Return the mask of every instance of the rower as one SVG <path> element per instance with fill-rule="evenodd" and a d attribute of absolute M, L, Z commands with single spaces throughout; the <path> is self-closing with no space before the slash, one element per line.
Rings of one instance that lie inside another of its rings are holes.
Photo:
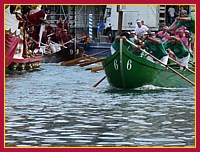
<path fill-rule="evenodd" d="M 152 37 L 153 36 L 146 36 L 145 39 L 144 44 L 142 44 L 142 48 L 146 48 L 147 52 L 148 52 L 154 56 L 158 59 L 165 64 L 167 64 L 169 55 L 168 54 L 165 49 L 161 39 Z M 155 62 L 151 56 L 148 56 L 146 57 L 147 59 L 148 60 L 155 63 Z"/>
<path fill-rule="evenodd" d="M 179 39 L 174 36 L 170 36 L 170 39 L 169 40 L 165 45 L 166 52 L 167 50 L 168 52 L 173 54 L 176 58 L 176 60 L 180 62 L 180 64 L 184 65 L 187 69 L 188 68 L 188 64 L 190 56 L 190 54 L 187 48 L 185 48 L 185 47 L 180 39 Z M 183 69 L 183 67 L 180 67 L 180 69 Z"/>

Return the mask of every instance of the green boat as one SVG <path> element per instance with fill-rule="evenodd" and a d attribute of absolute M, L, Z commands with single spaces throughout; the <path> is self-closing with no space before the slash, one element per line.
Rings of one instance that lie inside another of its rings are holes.
<path fill-rule="evenodd" d="M 107 79 L 110 85 L 116 88 L 135 88 L 140 87 L 144 85 L 151 85 L 163 87 L 181 88 L 190 87 L 194 86 L 194 81 L 195 77 L 194 73 L 191 72 L 187 70 L 180 70 L 180 67 L 176 64 L 170 64 L 166 66 L 149 61 L 143 57 L 135 55 L 128 51 L 124 45 L 123 43 L 120 50 L 120 43 L 118 48 L 114 54 L 106 58 L 106 60 L 102 63 L 104 68 Z M 194 71 L 194 67 L 190 68 Z"/>

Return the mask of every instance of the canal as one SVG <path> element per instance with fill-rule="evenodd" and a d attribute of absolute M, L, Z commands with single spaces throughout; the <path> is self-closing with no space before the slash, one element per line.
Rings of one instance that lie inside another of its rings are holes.
<path fill-rule="evenodd" d="M 129 90 L 121 90 L 110 87 L 106 79 L 95 88 L 91 87 L 105 75 L 103 71 L 95 73 L 86 71 L 84 67 L 74 66 L 68 67 L 60 66 L 60 64 L 42 64 L 41 70 L 21 75 L 10 75 L 6 76 L 5 95 L 5 145 L 10 147 L 15 146 L 33 146 L 58 147 L 63 146 L 67 147 L 76 146 L 118 146 L 116 147 L 125 146 L 136 147 L 151 146 L 170 146 L 174 147 L 181 146 L 195 146 L 195 101 L 194 88 L 164 88 L 153 86 L 145 86 L 140 88 Z"/>

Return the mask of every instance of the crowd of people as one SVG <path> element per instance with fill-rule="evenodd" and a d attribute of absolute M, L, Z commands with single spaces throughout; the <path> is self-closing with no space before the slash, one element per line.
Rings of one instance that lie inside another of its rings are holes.
<path fill-rule="evenodd" d="M 62 48 L 65 48 L 65 45 L 73 39 L 69 32 L 70 28 L 68 23 L 65 19 L 65 21 L 62 20 L 62 18 L 59 18 L 58 22 L 57 20 L 57 24 L 56 28 L 52 28 L 49 22 L 47 25 L 46 23 L 45 30 L 42 35 L 41 44 L 46 47 L 43 48 L 45 48 L 45 52 L 46 54 L 50 53 L 54 53 L 58 51 Z M 80 38 L 78 38 L 78 42 L 82 43 L 90 41 L 85 31 Z"/>
<path fill-rule="evenodd" d="M 127 31 L 126 34 L 120 36 L 125 37 L 136 44 L 139 47 L 131 47 L 128 45 L 130 51 L 137 55 L 142 55 L 140 49 L 144 49 L 160 60 L 167 65 L 169 57 L 177 60 L 186 67 L 188 67 L 188 63 L 191 55 L 194 60 L 195 40 L 195 19 L 194 14 L 190 14 L 185 10 L 181 10 L 180 15 L 174 19 L 173 23 L 169 26 L 164 26 L 161 31 L 156 32 L 158 33 L 153 32 L 149 29 L 148 25 L 145 25 L 144 21 L 140 20 L 141 19 L 136 20 L 136 25 L 134 31 Z M 29 15 L 28 19 L 34 22 L 45 23 L 45 28 L 40 39 L 39 33 L 40 27 L 35 24 L 31 24 L 27 25 L 26 30 L 27 34 L 28 34 L 26 43 L 29 50 L 33 51 L 37 48 L 44 48 L 43 53 L 52 53 L 56 52 L 63 47 L 70 41 L 72 40 L 72 36 L 68 33 L 70 28 L 66 20 L 64 22 L 61 17 L 57 22 L 57 27 L 55 28 L 51 27 L 51 24 L 42 20 L 34 20 L 34 16 Z M 79 42 L 88 42 L 89 40 L 86 32 L 83 32 L 83 35 L 79 38 Z M 42 11 L 44 12 L 39 11 L 39 15 L 43 16 L 48 13 L 48 10 Z M 115 40 L 112 45 L 111 50 L 113 53 L 115 50 Z M 155 63 L 154 59 L 147 55 L 147 59 Z M 169 13 L 172 14 L 173 9 L 169 8 Z"/>
<path fill-rule="evenodd" d="M 72 36 L 68 33 L 69 27 L 69 26 L 66 20 L 64 22 L 60 17 L 57 23 L 57 27 L 55 28 L 52 27 L 50 22 L 47 22 L 46 19 L 47 16 L 50 12 L 49 8 L 41 9 L 41 5 L 27 5 L 22 6 L 18 5 L 14 7 L 13 8 L 14 12 L 20 20 L 20 24 L 19 27 L 22 27 L 22 30 L 25 36 L 24 38 L 25 42 L 23 57 L 28 57 L 38 53 L 53 53 L 58 51 L 60 47 L 65 47 L 66 42 L 72 40 Z"/>
<path fill-rule="evenodd" d="M 56 24 L 56 28 L 51 26 L 51 22 L 47 22 L 44 17 L 49 14 L 49 10 L 48 9 L 42 10 L 38 9 L 38 12 L 34 13 L 32 13 L 33 9 L 31 8 L 27 8 L 25 13 L 24 11 L 23 16 L 19 16 L 24 20 L 26 20 L 25 31 L 27 36 L 25 41 L 26 46 L 26 50 L 30 53 L 28 54 L 33 54 L 37 52 L 33 52 L 36 50 L 40 50 L 37 53 L 43 53 L 47 54 L 54 53 L 58 51 L 63 48 L 65 48 L 67 43 L 72 40 L 72 37 L 69 32 L 70 28 L 68 23 L 67 20 L 63 20 L 62 18 L 59 18 Z M 88 41 L 87 39 L 86 32 L 80 39 L 79 37 L 80 42 L 84 42 Z M 45 28 L 42 28 L 42 24 L 43 26 Z"/>
<path fill-rule="evenodd" d="M 149 28 L 140 20 L 136 20 L 136 26 L 134 30 L 132 31 L 128 31 L 120 35 L 123 39 L 127 39 L 132 42 L 136 45 L 133 47 L 125 41 L 127 49 L 130 51 L 135 54 L 140 56 L 143 54 L 141 50 L 142 49 L 144 49 L 165 64 L 168 64 L 170 58 L 176 59 L 181 64 L 188 68 L 188 63 L 191 55 L 192 57 L 193 55 L 193 60 L 194 62 L 195 38 L 195 19 L 194 15 L 188 14 L 187 10 L 183 10 L 180 12 L 180 16 L 175 18 L 174 22 L 168 27 L 169 26 L 164 26 L 161 31 L 156 32 L 151 32 Z M 115 42 L 119 40 L 119 37 L 116 37 L 111 47 L 111 52 L 114 53 L 116 49 L 116 48 Z M 147 60 L 149 60 L 153 62 L 157 62 L 150 56 L 146 56 Z M 183 69 L 183 67 L 179 68 Z"/>
<path fill-rule="evenodd" d="M 52 27 L 50 23 L 46 24 L 45 29 L 43 32 L 41 41 L 41 45 L 46 46 L 45 49 L 45 53 L 54 53 L 58 51 L 62 48 L 64 48 L 68 41 L 72 40 L 72 36 L 69 33 L 69 26 L 66 20 L 64 22 L 60 17 L 57 23 L 57 27 L 55 28 Z"/>

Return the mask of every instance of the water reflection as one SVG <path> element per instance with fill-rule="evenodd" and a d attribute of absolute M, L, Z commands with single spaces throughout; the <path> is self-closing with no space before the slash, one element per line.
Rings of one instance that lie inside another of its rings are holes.
<path fill-rule="evenodd" d="M 56 65 L 48 64 L 43 66 L 43 70 L 14 78 L 6 78 L 6 145 L 9 146 L 194 146 L 195 135 L 194 132 L 194 92 L 193 88 L 186 89 L 158 88 L 152 86 L 135 90 L 117 90 L 109 87 L 105 80 L 99 87 L 95 89 L 91 87 L 96 80 L 104 74 L 100 73 L 91 73 L 79 67 L 63 67 Z"/>

